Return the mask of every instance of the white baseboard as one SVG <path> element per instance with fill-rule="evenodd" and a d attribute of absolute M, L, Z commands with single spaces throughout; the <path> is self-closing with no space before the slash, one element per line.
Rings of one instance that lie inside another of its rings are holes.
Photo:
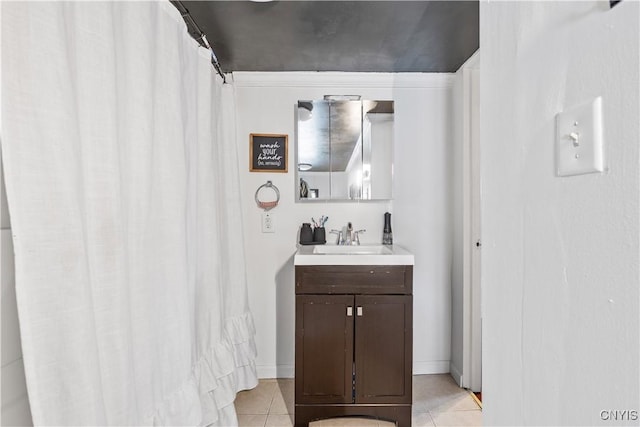
<path fill-rule="evenodd" d="M 462 375 L 453 362 L 451 362 L 449 366 L 451 375 L 457 384 L 461 387 L 462 387 L 463 376 Z"/>
<path fill-rule="evenodd" d="M 413 361 L 413 375 L 436 374 L 450 373 L 450 360 L 444 360 L 440 361 Z"/>
<path fill-rule="evenodd" d="M 450 360 L 444 360 L 442 361 L 414 361 L 413 368 L 413 375 L 435 374 L 450 373 Z M 256 367 L 259 379 L 278 378 L 294 378 L 294 365 L 257 365 Z"/>
<path fill-rule="evenodd" d="M 282 378 L 294 378 L 294 365 L 257 365 L 256 368 L 259 379 Z"/>

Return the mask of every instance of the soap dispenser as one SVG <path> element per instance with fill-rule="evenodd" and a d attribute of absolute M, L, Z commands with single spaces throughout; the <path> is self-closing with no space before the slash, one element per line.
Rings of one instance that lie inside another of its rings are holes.
<path fill-rule="evenodd" d="M 391 225 L 391 213 L 387 212 L 384 215 L 384 222 L 383 237 L 382 241 L 383 245 L 392 245 L 393 243 L 393 239 Z"/>

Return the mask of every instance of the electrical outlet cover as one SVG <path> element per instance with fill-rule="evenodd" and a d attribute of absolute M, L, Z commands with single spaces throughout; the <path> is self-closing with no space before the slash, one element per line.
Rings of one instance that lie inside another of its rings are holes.
<path fill-rule="evenodd" d="M 262 232 L 265 233 L 274 233 L 275 231 L 273 214 L 267 212 L 263 212 L 265 213 L 262 213 Z"/>
<path fill-rule="evenodd" d="M 556 115 L 556 167 L 558 176 L 568 176 L 600 172 L 604 171 L 603 146 L 602 101 L 601 96 L 591 101 L 571 108 Z"/>

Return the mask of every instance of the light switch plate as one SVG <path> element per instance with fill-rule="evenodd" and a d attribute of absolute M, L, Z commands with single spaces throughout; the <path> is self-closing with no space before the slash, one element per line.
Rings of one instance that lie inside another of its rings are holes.
<path fill-rule="evenodd" d="M 600 172 L 604 171 L 603 146 L 602 101 L 601 96 L 591 101 L 571 108 L 556 115 L 556 167 L 558 176 L 568 176 Z"/>

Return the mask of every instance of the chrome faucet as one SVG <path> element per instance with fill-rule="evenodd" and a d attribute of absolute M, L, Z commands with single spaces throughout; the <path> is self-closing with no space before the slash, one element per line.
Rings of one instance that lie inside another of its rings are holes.
<path fill-rule="evenodd" d="M 341 230 L 337 230 L 333 229 L 329 232 L 332 234 L 337 234 L 336 246 L 337 245 L 344 245 L 344 240 L 343 235 Z"/>
<path fill-rule="evenodd" d="M 367 231 L 365 229 L 354 231 L 350 221 L 347 226 L 342 229 L 344 230 L 336 230 L 334 229 L 330 231 L 333 234 L 337 234 L 336 245 L 360 245 L 359 234 Z"/>
<path fill-rule="evenodd" d="M 365 229 L 361 229 L 353 232 L 352 245 L 360 245 L 359 234 L 362 233 L 366 232 L 366 230 Z"/>
<path fill-rule="evenodd" d="M 345 231 L 344 245 L 352 245 L 353 243 L 353 230 L 352 223 L 350 222 L 349 221 Z"/>

